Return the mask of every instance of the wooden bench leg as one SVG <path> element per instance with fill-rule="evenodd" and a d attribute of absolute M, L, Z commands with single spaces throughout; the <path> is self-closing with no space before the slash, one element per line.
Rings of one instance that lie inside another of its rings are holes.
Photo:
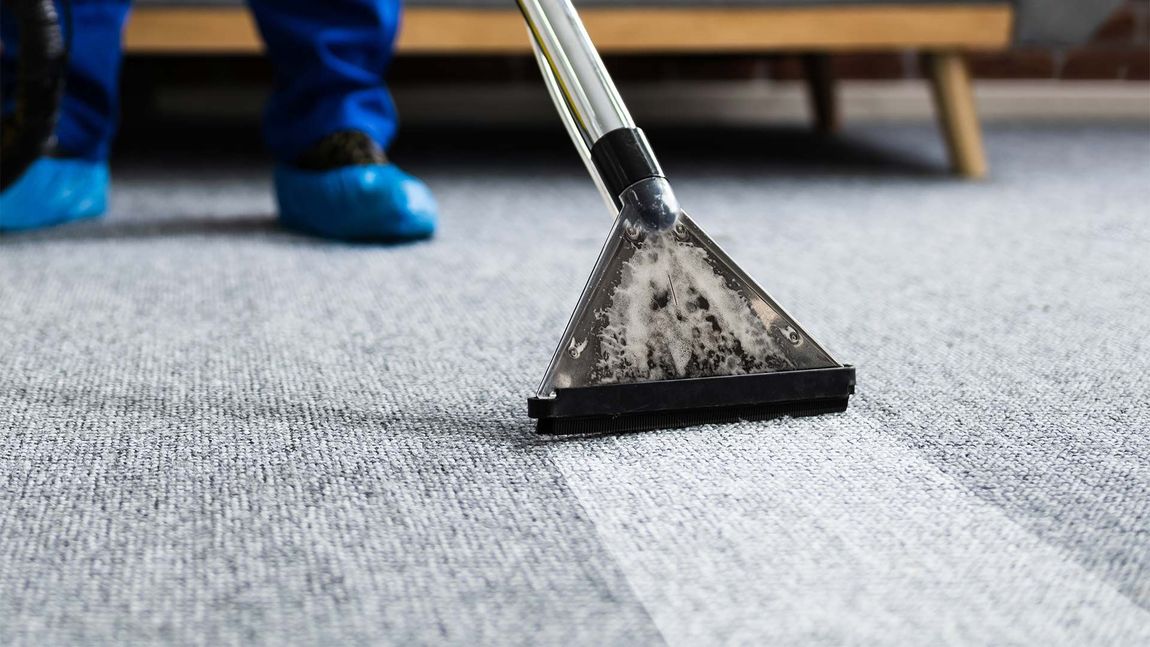
<path fill-rule="evenodd" d="M 967 178 L 983 178 L 987 172 L 987 163 L 983 146 L 981 131 L 975 106 L 969 72 L 961 53 L 953 51 L 927 53 L 924 60 L 933 90 L 939 122 L 944 134 L 952 167 L 960 175 Z"/>
<path fill-rule="evenodd" d="M 839 131 L 840 123 L 837 96 L 830 55 L 824 54 L 807 54 L 802 56 L 802 64 L 815 131 L 821 134 L 829 134 Z"/>

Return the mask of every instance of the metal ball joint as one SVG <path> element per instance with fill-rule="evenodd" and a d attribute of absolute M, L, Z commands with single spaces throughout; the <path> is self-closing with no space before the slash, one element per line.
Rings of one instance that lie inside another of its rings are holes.
<path fill-rule="evenodd" d="M 639 226 L 629 222 L 624 225 L 623 233 L 627 239 L 633 242 L 637 242 L 642 238 Z"/>

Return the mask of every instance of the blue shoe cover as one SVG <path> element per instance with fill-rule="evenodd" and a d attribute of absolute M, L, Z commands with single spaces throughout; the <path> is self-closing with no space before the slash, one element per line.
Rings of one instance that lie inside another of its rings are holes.
<path fill-rule="evenodd" d="M 101 215 L 106 209 L 109 180 L 109 172 L 106 162 L 72 159 L 63 159 L 43 157 L 34 162 L 17 181 L 0 194 L 0 231 L 10 231 L 34 229 Z"/>
<path fill-rule="evenodd" d="M 333 239 L 367 241 L 400 241 L 427 238 L 434 233 L 437 217 L 437 206 L 430 189 L 421 181 L 405 173 L 393 164 L 377 165 L 348 166 L 329 171 L 307 171 L 280 164 L 275 171 L 275 183 L 281 221 L 286 227 L 310 234 Z"/>

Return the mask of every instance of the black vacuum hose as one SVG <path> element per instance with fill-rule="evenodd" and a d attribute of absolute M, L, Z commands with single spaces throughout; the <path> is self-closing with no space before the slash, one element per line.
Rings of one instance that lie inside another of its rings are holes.
<path fill-rule="evenodd" d="M 15 111 L 4 118 L 0 155 L 0 190 L 6 189 L 18 179 L 36 159 L 48 152 L 54 144 L 54 133 L 63 91 L 67 57 L 67 51 L 58 13 L 53 0 L 4 0 L 6 7 L 18 23 L 19 35 L 19 69 L 15 87 Z"/>

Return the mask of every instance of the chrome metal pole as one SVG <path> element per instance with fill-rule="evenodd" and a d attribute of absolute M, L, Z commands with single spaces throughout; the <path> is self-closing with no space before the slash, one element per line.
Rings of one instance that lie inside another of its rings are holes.
<path fill-rule="evenodd" d="M 528 24 L 533 37 L 554 76 L 565 103 L 581 133 L 585 145 L 589 150 L 605 133 L 621 128 L 634 128 L 634 123 L 575 10 L 569 0 L 517 0 Z"/>
<path fill-rule="evenodd" d="M 617 215 L 619 209 L 614 197 L 610 193 L 592 159 L 590 150 L 578 125 L 575 120 L 570 109 L 566 107 L 566 103 L 557 79 L 541 50 L 538 43 L 532 37 L 531 42 L 533 51 L 538 64 L 546 87 L 560 114 L 561 119 L 578 153 L 612 216 Z"/>

